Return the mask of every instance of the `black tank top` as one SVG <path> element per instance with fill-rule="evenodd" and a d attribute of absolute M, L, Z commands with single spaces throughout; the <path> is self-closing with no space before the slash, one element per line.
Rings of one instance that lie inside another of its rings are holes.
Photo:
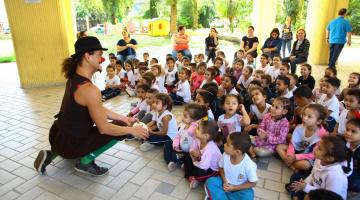
<path fill-rule="evenodd" d="M 77 74 L 74 74 L 73 77 L 69 78 L 66 84 L 66 87 L 59 114 L 56 116 L 58 117 L 57 124 L 60 132 L 66 136 L 73 138 L 87 138 L 91 128 L 94 126 L 94 122 L 90 116 L 88 109 L 84 106 L 78 104 L 75 100 L 74 94 L 78 88 L 82 85 L 86 83 L 91 83 L 90 80 Z"/>

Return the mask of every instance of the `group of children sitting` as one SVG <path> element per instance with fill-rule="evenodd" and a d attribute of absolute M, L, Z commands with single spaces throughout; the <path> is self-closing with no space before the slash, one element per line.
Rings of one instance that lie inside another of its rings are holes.
<path fill-rule="evenodd" d="M 212 66 L 207 65 L 203 54 L 196 55 L 193 63 L 179 52 L 176 59 L 168 55 L 164 65 L 160 65 L 155 57 L 149 62 L 149 54 L 145 52 L 143 61 L 135 60 L 122 63 L 111 53 L 110 58 L 111 63 L 107 68 L 106 88 L 102 93 L 104 100 L 117 95 L 123 90 L 131 96 L 136 95 L 139 101 L 127 115 L 136 118 L 149 130 L 149 138 L 140 145 L 140 150 L 149 151 L 156 145 L 164 145 L 164 157 L 170 172 L 181 166 L 184 170 L 184 176 L 188 179 L 191 188 L 196 188 L 200 182 L 205 182 L 206 196 L 211 199 L 254 199 L 253 188 L 258 180 L 256 158 L 274 155 L 283 161 L 294 173 L 286 186 L 293 199 L 317 199 L 318 195 L 336 199 L 346 199 L 349 191 L 354 194 L 360 192 L 360 122 L 360 73 L 351 73 L 344 89 L 340 91 L 340 80 L 336 77 L 337 73 L 336 68 L 327 68 L 317 87 L 314 78 L 311 74 L 313 67 L 309 64 L 301 64 L 300 76 L 289 73 L 290 64 L 281 62 L 281 57 L 275 56 L 270 63 L 268 55 L 260 55 L 260 65 L 256 67 L 254 59 L 240 51 L 236 52 L 232 66 L 226 61 L 225 54 L 219 50 Z M 171 111 L 174 105 L 184 105 L 181 123 L 178 123 Z"/>

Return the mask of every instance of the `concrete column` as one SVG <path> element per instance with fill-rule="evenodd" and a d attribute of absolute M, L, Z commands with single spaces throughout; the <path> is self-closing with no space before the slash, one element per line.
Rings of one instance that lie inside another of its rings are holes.
<path fill-rule="evenodd" d="M 65 81 L 61 73 L 61 66 L 62 60 L 72 54 L 74 50 L 73 46 L 75 41 L 76 36 L 74 23 L 75 23 L 73 8 L 71 0 L 5 0 L 5 6 L 7 11 L 14 47 L 21 84 L 21 88 L 37 87 L 61 84 Z"/>
<path fill-rule="evenodd" d="M 276 14 L 276 10 L 277 0 L 254 0 L 253 4 L 252 19 L 252 23 L 255 29 L 255 33 L 253 34 L 258 37 L 259 41 L 258 49 L 262 49 L 261 48 L 265 41 L 270 35 L 270 33 L 275 26 Z"/>
<path fill-rule="evenodd" d="M 338 11 L 342 8 L 347 8 L 349 4 L 349 0 L 309 0 L 308 4 L 306 21 L 306 25 L 305 29 L 307 34 L 306 37 L 310 42 L 309 58 L 308 61 L 310 64 L 314 64 L 327 65 L 329 57 L 329 47 L 326 41 L 326 29 L 329 22 L 333 19 L 337 17 Z"/>

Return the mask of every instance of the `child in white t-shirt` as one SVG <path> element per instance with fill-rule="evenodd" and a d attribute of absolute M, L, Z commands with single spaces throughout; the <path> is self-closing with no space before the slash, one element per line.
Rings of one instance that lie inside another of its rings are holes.
<path fill-rule="evenodd" d="M 177 87 L 173 89 L 172 93 L 170 93 L 170 95 L 175 105 L 181 105 L 185 103 L 189 103 L 191 99 L 191 90 L 190 85 L 188 80 L 191 74 L 191 71 L 185 67 L 179 72 L 179 82 L 177 83 Z"/>
<path fill-rule="evenodd" d="M 322 105 L 327 108 L 330 113 L 330 115 L 327 120 L 327 124 L 328 124 L 327 128 L 328 132 L 332 133 L 334 129 L 337 122 L 338 122 L 340 109 L 340 103 L 335 94 L 336 90 L 340 87 L 340 81 L 339 79 L 334 77 L 335 78 L 328 78 L 324 80 L 323 86 L 322 88 L 324 93 L 320 98 L 317 103 Z"/>
<path fill-rule="evenodd" d="M 106 83 L 105 90 L 101 91 L 102 99 L 102 101 L 104 101 L 111 98 L 116 96 L 120 94 L 121 92 L 119 89 L 120 82 L 120 78 L 116 75 L 115 74 L 115 67 L 111 66 L 113 65 L 108 65 L 106 69 L 107 72 L 107 76 L 105 80 Z"/>
<path fill-rule="evenodd" d="M 220 160 L 219 165 L 219 170 L 220 176 L 210 178 L 206 181 L 205 185 L 205 189 L 207 197 L 208 198 L 215 200 L 231 199 L 252 200 L 254 199 L 254 192 L 252 188 L 255 187 L 257 180 L 258 182 L 257 173 L 257 166 L 246 153 L 249 149 L 251 145 L 250 137 L 246 134 L 239 134 L 232 134 L 227 137 L 227 141 L 224 147 L 224 153 Z"/>

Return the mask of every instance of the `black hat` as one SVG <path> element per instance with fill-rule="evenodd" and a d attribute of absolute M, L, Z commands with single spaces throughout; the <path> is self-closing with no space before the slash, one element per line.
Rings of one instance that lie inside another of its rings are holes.
<path fill-rule="evenodd" d="M 91 36 L 86 36 L 88 37 L 83 37 L 78 39 L 75 43 L 74 48 L 75 46 L 75 54 L 74 54 L 70 57 L 78 57 L 84 54 L 84 53 L 96 50 L 108 50 L 107 48 L 103 48 L 101 45 L 100 41 L 95 37 Z"/>

